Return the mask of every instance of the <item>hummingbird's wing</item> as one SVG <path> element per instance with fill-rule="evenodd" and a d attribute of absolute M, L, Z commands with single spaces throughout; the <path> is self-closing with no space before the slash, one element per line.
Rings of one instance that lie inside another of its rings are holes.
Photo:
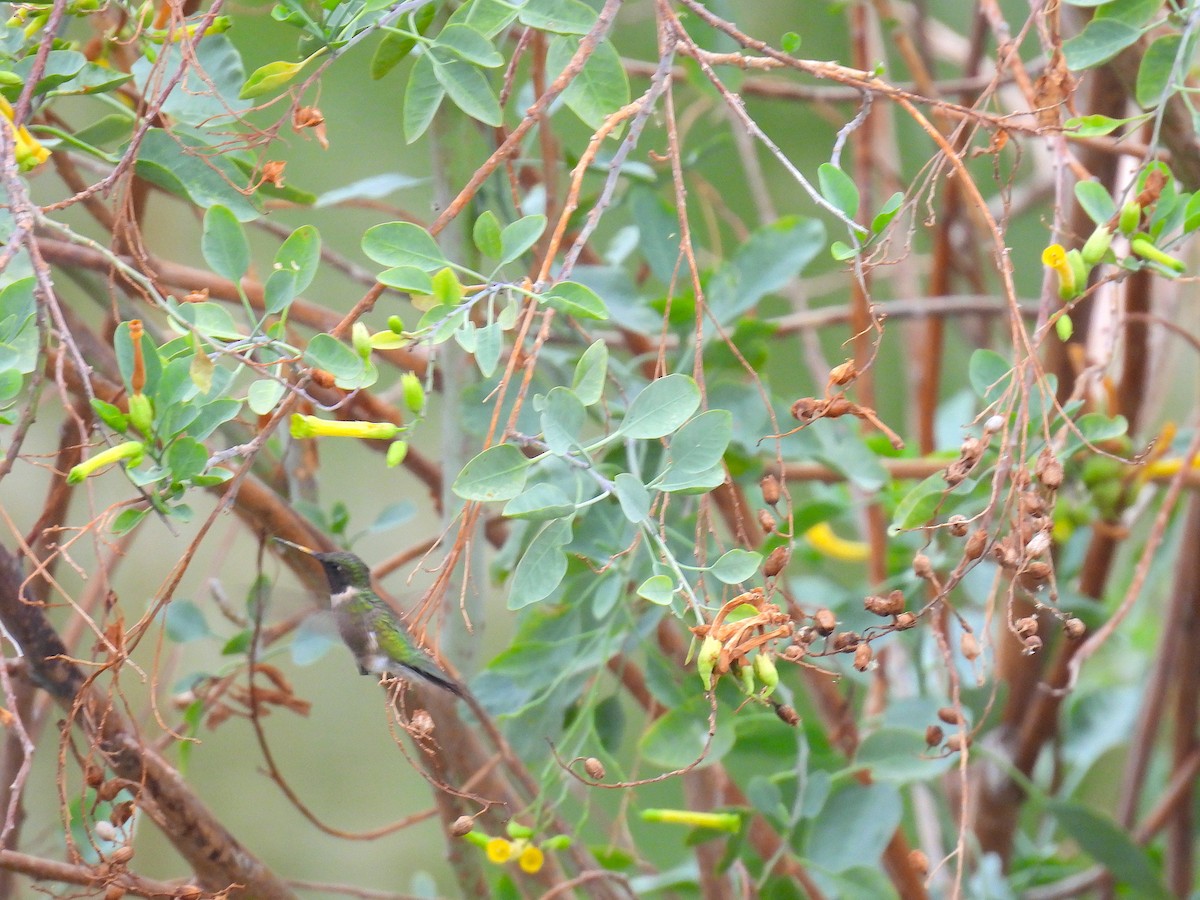
<path fill-rule="evenodd" d="M 393 661 L 397 669 L 393 674 L 416 676 L 456 695 L 463 696 L 461 688 L 437 668 L 433 660 L 415 646 L 400 624 L 390 614 L 379 618 L 376 623 L 375 632 L 380 651 Z"/>

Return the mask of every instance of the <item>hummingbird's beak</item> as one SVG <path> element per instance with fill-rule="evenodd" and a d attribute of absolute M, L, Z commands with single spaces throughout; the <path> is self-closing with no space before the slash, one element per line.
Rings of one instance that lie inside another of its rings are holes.
<path fill-rule="evenodd" d="M 273 540 L 279 543 L 283 544 L 310 556 L 316 556 L 316 551 L 304 546 L 276 536 L 273 536 Z"/>

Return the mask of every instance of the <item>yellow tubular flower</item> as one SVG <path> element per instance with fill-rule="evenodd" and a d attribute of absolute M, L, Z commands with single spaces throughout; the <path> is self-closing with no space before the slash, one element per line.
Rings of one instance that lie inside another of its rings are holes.
<path fill-rule="evenodd" d="M 1075 271 L 1068 261 L 1065 249 L 1060 244 L 1052 244 L 1043 251 L 1042 258 L 1043 264 L 1056 272 L 1059 278 L 1059 294 L 1061 299 L 1068 300 L 1074 298 L 1077 293 L 1077 285 Z"/>
<path fill-rule="evenodd" d="M 400 431 L 399 426 L 389 422 L 375 422 L 326 420 L 310 415 L 297 414 L 292 415 L 290 426 L 290 433 L 293 438 L 302 439 L 322 436 L 388 440 L 393 439 Z"/>
<path fill-rule="evenodd" d="M 524 848 L 520 855 L 518 862 L 521 869 L 527 873 L 536 873 L 542 868 L 544 861 L 544 855 L 541 849 L 531 845 Z"/>
<path fill-rule="evenodd" d="M 509 860 L 512 854 L 512 845 L 506 838 L 495 837 L 488 841 L 485 849 L 488 860 L 495 864 L 504 864 Z"/>
<path fill-rule="evenodd" d="M 641 817 L 644 821 L 685 825 L 735 833 L 741 828 L 741 816 L 735 813 L 717 813 L 672 809 L 646 809 L 641 812 Z"/>
<path fill-rule="evenodd" d="M 828 522 L 822 522 L 805 531 L 805 536 L 812 546 L 822 555 L 835 559 L 848 562 L 861 562 L 867 560 L 870 555 L 870 548 L 866 542 L 846 540 L 837 536 Z"/>
<path fill-rule="evenodd" d="M 19 168 L 23 172 L 36 168 L 46 161 L 50 155 L 50 151 L 34 138 L 24 125 L 13 129 L 14 155 Z M 0 95 L 0 115 L 11 124 L 13 120 L 13 110 L 6 98 Z"/>

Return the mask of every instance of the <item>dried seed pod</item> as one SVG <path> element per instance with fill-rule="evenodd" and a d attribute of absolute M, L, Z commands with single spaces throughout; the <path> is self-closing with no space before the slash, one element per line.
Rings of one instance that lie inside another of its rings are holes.
<path fill-rule="evenodd" d="M 987 532 L 982 529 L 977 529 L 971 534 L 966 543 L 964 550 L 964 555 L 965 559 L 972 561 L 980 558 L 985 551 L 988 538 Z"/>
<path fill-rule="evenodd" d="M 1042 561 L 1035 561 L 1027 564 L 1018 576 L 1018 580 L 1022 587 L 1030 591 L 1037 591 L 1045 587 L 1049 581 L 1052 574 L 1052 567 L 1049 563 Z"/>
<path fill-rule="evenodd" d="M 765 502 L 769 505 L 773 507 L 777 504 L 781 496 L 781 486 L 778 478 L 773 473 L 769 473 L 762 476 L 760 480 L 760 488 Z"/>
<path fill-rule="evenodd" d="M 1035 557 L 1043 555 L 1050 547 L 1051 539 L 1050 534 L 1044 530 L 1039 530 L 1030 538 L 1026 544 L 1026 554 L 1030 557 Z"/>
<path fill-rule="evenodd" d="M 97 838 L 106 842 L 116 842 L 119 838 L 119 833 L 116 827 L 112 823 L 107 820 L 99 820 L 94 823 L 94 832 Z"/>
<path fill-rule="evenodd" d="M 767 533 L 773 533 L 777 527 L 777 522 L 774 516 L 766 509 L 760 509 L 758 512 L 758 520 L 761 528 Z"/>
<path fill-rule="evenodd" d="M 912 568 L 917 577 L 924 579 L 932 577 L 933 573 L 933 569 L 931 561 L 929 557 L 922 553 L 918 553 L 913 559 Z"/>
<path fill-rule="evenodd" d="M 864 599 L 864 606 L 867 611 L 882 617 L 895 616 L 904 611 L 905 601 L 902 591 L 896 590 L 889 593 L 888 597 L 876 596 L 869 596 Z"/>
<path fill-rule="evenodd" d="M 951 534 L 956 537 L 965 537 L 968 531 L 968 521 L 966 517 L 960 514 L 954 514 L 948 518 L 948 529 Z"/>
<path fill-rule="evenodd" d="M 853 662 L 854 669 L 864 673 L 870 666 L 873 658 L 873 652 L 869 643 L 863 642 L 858 645 L 855 650 Z"/>
<path fill-rule="evenodd" d="M 822 412 L 823 403 L 811 397 L 804 397 L 796 400 L 791 407 L 791 414 L 794 418 L 803 423 L 809 423 L 816 419 Z"/>
<path fill-rule="evenodd" d="M 1011 535 L 992 547 L 992 555 L 994 560 L 1003 568 L 1010 571 L 1018 568 L 1020 564 L 1020 555 L 1013 550 L 1010 540 Z"/>
<path fill-rule="evenodd" d="M 105 888 L 104 900 L 119 900 L 126 896 L 126 890 L 118 884 L 110 884 Z"/>
<path fill-rule="evenodd" d="M 925 741 L 928 747 L 933 747 L 938 745 L 944 740 L 944 731 L 940 726 L 932 724 L 926 727 L 925 736 Z"/>
<path fill-rule="evenodd" d="M 803 645 L 811 644 L 819 635 L 817 629 L 810 625 L 805 625 L 796 630 L 795 637 L 796 641 Z"/>
<path fill-rule="evenodd" d="M 819 608 L 813 616 L 814 626 L 819 634 L 826 636 L 830 635 L 836 627 L 837 620 L 832 611 L 826 608 Z"/>
<path fill-rule="evenodd" d="M 314 368 L 309 371 L 312 381 L 318 386 L 325 389 L 331 389 L 336 386 L 335 377 L 332 373 L 322 369 Z"/>
<path fill-rule="evenodd" d="M 842 387 L 854 381 L 858 376 L 859 372 L 853 360 L 847 360 L 832 369 L 829 374 L 828 383 L 832 386 Z"/>
<path fill-rule="evenodd" d="M 594 780 L 603 780 L 606 776 L 606 770 L 602 763 L 597 758 L 591 757 L 585 760 L 584 765 L 585 772 Z"/>
<path fill-rule="evenodd" d="M 963 655 L 968 661 L 972 661 L 978 658 L 981 654 L 981 650 L 977 640 L 972 632 L 964 632 L 961 637 L 960 642 L 960 649 Z"/>
<path fill-rule="evenodd" d="M 472 816 L 462 815 L 457 818 L 451 825 L 449 830 L 451 835 L 457 837 L 462 837 L 469 833 L 473 830 L 474 822 Z"/>
<path fill-rule="evenodd" d="M 907 611 L 899 614 L 896 618 L 895 623 L 896 628 L 900 630 L 906 630 L 911 628 L 916 624 L 917 616 L 913 613 Z"/>
<path fill-rule="evenodd" d="M 807 648 L 805 644 L 801 643 L 794 643 L 787 646 L 782 652 L 782 657 L 786 660 L 792 662 L 797 662 L 802 659 L 807 652 Z"/>
<path fill-rule="evenodd" d="M 120 827 L 132 817 L 134 810 L 134 805 L 133 801 L 126 801 L 114 805 L 109 816 L 109 820 L 114 827 Z"/>
<path fill-rule="evenodd" d="M 1035 474 L 1042 485 L 1051 490 L 1056 490 L 1062 485 L 1064 474 L 1063 465 L 1047 447 L 1041 451 L 1035 465 Z"/>
<path fill-rule="evenodd" d="M 1003 428 L 1006 420 L 1001 416 L 997 415 L 993 415 L 986 420 L 984 424 L 984 433 L 989 436 L 1000 432 Z"/>
<path fill-rule="evenodd" d="M 134 856 L 134 850 L 132 846 L 124 845 L 115 849 L 108 857 L 109 862 L 115 866 L 123 865 L 129 862 Z"/>
<path fill-rule="evenodd" d="M 102 768 L 90 762 L 86 764 L 85 773 L 85 781 L 87 785 L 94 788 L 103 783 L 104 779 L 104 773 Z"/>
<path fill-rule="evenodd" d="M 412 714 L 409 724 L 410 733 L 418 737 L 424 737 L 432 733 L 434 729 L 434 721 L 428 711 L 423 709 L 418 709 Z"/>
<path fill-rule="evenodd" d="M 1014 629 L 1019 636 L 1023 638 L 1027 638 L 1038 633 L 1038 621 L 1036 617 L 1032 616 L 1026 616 L 1018 619 L 1013 623 Z"/>
<path fill-rule="evenodd" d="M 798 725 L 801 721 L 799 716 L 795 709 L 785 704 L 779 704 L 774 706 L 775 713 L 780 720 L 793 727 Z"/>
<path fill-rule="evenodd" d="M 929 873 L 929 860 L 927 855 L 919 849 L 912 849 L 909 853 L 909 864 L 916 873 L 923 878 Z"/>
<path fill-rule="evenodd" d="M 943 723 L 955 725 L 961 724 L 963 720 L 959 711 L 952 707 L 942 707 L 937 710 L 937 716 Z"/>
<path fill-rule="evenodd" d="M 862 638 L 857 632 L 851 631 L 844 631 L 837 634 L 833 640 L 833 649 L 838 652 L 848 652 L 858 647 Z"/>
<path fill-rule="evenodd" d="M 98 800 L 102 802 L 107 802 L 113 800 L 126 785 L 117 779 L 112 779 L 103 783 L 96 788 L 96 795 Z"/>
<path fill-rule="evenodd" d="M 1070 617 L 1063 621 L 1064 632 L 1069 639 L 1075 640 L 1083 636 L 1086 630 L 1084 623 L 1078 617 Z"/>
<path fill-rule="evenodd" d="M 1042 649 L 1043 645 L 1042 639 L 1036 635 L 1032 635 L 1024 639 L 1024 646 L 1022 651 L 1023 655 L 1030 656 L 1034 655 Z"/>
<path fill-rule="evenodd" d="M 971 747 L 972 739 L 970 735 L 965 735 L 961 733 L 955 733 L 950 735 L 946 738 L 945 745 L 946 749 L 951 752 L 960 752 L 962 749 Z"/>
<path fill-rule="evenodd" d="M 774 549 L 768 556 L 763 565 L 763 572 L 765 577 L 770 578 L 776 577 L 787 566 L 790 556 L 790 551 L 787 547 L 779 546 Z"/>

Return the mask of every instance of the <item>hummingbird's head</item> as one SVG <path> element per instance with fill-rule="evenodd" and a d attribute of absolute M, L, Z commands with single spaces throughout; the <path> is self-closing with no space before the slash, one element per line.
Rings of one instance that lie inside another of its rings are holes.
<path fill-rule="evenodd" d="M 351 553 L 342 551 L 332 552 L 319 552 L 298 544 L 276 537 L 275 540 L 311 556 L 321 564 L 329 584 L 331 596 L 335 598 L 345 593 L 347 589 L 364 590 L 370 587 L 370 570 L 366 563 L 359 557 Z"/>

